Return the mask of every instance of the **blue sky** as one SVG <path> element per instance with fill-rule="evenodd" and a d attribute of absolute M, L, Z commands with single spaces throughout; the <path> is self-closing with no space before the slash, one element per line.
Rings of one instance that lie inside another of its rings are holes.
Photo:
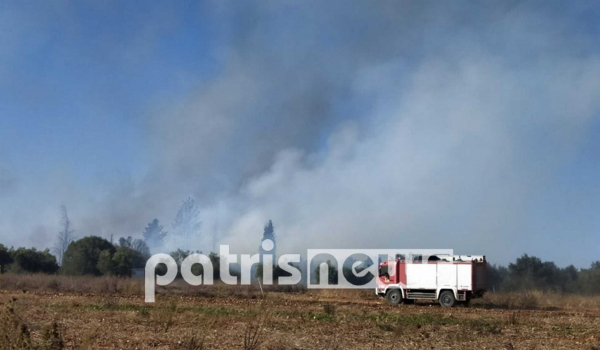
<path fill-rule="evenodd" d="M 453 248 L 460 253 L 485 254 L 504 264 L 525 252 L 566 265 L 585 266 L 596 259 L 600 240 L 600 107 L 598 103 L 600 68 L 600 7 L 592 2 L 484 2 L 475 6 L 461 1 L 447 4 L 414 2 L 348 3 L 343 1 L 298 3 L 194 1 L 172 3 L 132 2 L 8 1 L 0 3 L 0 244 L 50 247 L 59 228 L 59 205 L 66 204 L 79 235 L 139 236 L 144 225 L 157 216 L 168 228 L 180 201 L 192 195 L 200 206 L 205 228 L 213 227 L 222 243 L 237 242 L 241 248 L 254 247 L 265 222 L 272 218 L 282 237 L 282 250 L 316 245 L 373 248 L 399 241 L 399 248 Z M 206 232 L 193 245 L 206 247 Z M 440 241 L 452 242 L 451 246 L 438 247 Z"/>
<path fill-rule="evenodd" d="M 150 7 L 147 2 L 138 1 L 118 7 L 86 4 L 76 2 L 50 5 L 37 2 L 4 2 L 4 16 L 14 20 L 19 28 L 3 28 L 9 45 L 6 49 L 8 58 L 3 61 L 3 82 L 0 86 L 1 144 L 6 156 L 23 172 L 45 172 L 59 164 L 68 168 L 69 172 L 85 181 L 98 173 L 120 171 L 137 173 L 143 168 L 144 147 L 143 120 L 162 100 L 175 99 L 201 84 L 203 76 L 208 76 L 217 68 L 208 53 L 211 37 L 203 25 L 200 8 L 192 2 L 186 6 L 167 8 Z"/>

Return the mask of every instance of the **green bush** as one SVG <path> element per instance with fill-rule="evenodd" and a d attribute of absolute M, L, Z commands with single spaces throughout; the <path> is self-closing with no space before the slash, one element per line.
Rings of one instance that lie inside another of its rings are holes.
<path fill-rule="evenodd" d="M 102 275 L 102 271 L 99 270 L 98 265 L 100 257 L 103 251 L 107 251 L 112 256 L 116 250 L 114 246 L 107 240 L 96 236 L 88 236 L 73 242 L 69 245 L 64 255 L 63 260 L 62 273 L 69 275 Z"/>
<path fill-rule="evenodd" d="M 16 250 L 10 251 L 13 263 L 10 266 L 10 271 L 17 273 L 21 272 L 34 273 L 43 273 L 52 274 L 57 272 L 59 268 L 55 257 L 47 249 L 43 251 L 38 251 L 34 248 L 26 249 L 28 248 L 19 248 Z"/>

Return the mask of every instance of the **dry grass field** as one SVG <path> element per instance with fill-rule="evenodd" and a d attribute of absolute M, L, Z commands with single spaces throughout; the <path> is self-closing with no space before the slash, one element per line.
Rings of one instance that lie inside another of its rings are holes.
<path fill-rule="evenodd" d="M 421 302 L 414 305 L 388 306 L 369 291 L 308 291 L 297 289 L 269 289 L 264 295 L 255 287 L 218 286 L 192 287 L 179 282 L 160 289 L 156 304 L 145 304 L 143 300 L 143 281 L 130 279 L 5 274 L 0 277 L 0 349 L 306 349 L 600 349 L 600 297 L 565 296 L 539 293 L 489 294 L 483 299 L 474 301 L 470 307 L 444 309 L 435 304 Z"/>

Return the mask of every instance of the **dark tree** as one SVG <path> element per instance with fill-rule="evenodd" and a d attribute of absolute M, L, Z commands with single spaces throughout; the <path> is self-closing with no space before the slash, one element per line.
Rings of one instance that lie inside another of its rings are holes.
<path fill-rule="evenodd" d="M 108 251 L 111 256 L 115 253 L 115 248 L 110 242 L 103 238 L 95 236 L 89 236 L 73 242 L 69 246 L 65 253 L 63 261 L 62 272 L 69 275 L 85 275 L 89 274 L 94 275 L 101 275 L 102 273 L 97 266 L 99 261 L 100 255 L 103 251 Z"/>
<path fill-rule="evenodd" d="M 504 266 L 494 265 L 487 263 L 487 275 L 486 279 L 487 285 L 487 289 L 491 291 L 497 291 L 501 290 L 504 281 L 508 273 L 508 269 Z"/>
<path fill-rule="evenodd" d="M 218 280 L 220 277 L 220 257 L 217 253 L 213 252 L 212 251 L 209 255 L 209 259 L 210 259 L 213 266 L 213 276 L 214 280 Z"/>
<path fill-rule="evenodd" d="M 273 223 L 270 219 L 267 224 L 264 227 L 263 231 L 263 235 L 259 249 L 260 257 L 261 255 L 260 263 L 262 264 L 263 260 L 262 256 L 265 254 L 269 254 L 273 255 L 273 262 L 275 265 L 277 256 L 276 253 L 276 241 L 274 227 Z M 268 239 L 272 241 L 273 243 L 273 247 L 274 248 L 269 251 L 265 251 L 262 246 L 262 242 L 263 242 Z"/>
<path fill-rule="evenodd" d="M 565 268 L 559 269 L 558 276 L 558 282 L 559 286 L 558 287 L 561 291 L 566 292 L 577 292 L 577 285 L 579 277 L 579 271 L 574 265 L 570 265 Z"/>
<path fill-rule="evenodd" d="M 124 247 L 132 249 L 138 252 L 143 256 L 148 257 L 150 256 L 150 250 L 144 240 L 138 239 L 134 239 L 130 236 L 126 238 L 121 237 L 119 240 L 119 245 L 120 247 Z"/>
<path fill-rule="evenodd" d="M 536 290 L 562 292 L 577 291 L 578 270 L 573 266 L 565 268 L 559 268 L 552 262 L 544 261 L 536 257 L 525 254 L 509 265 L 507 274 L 502 283 L 502 289 L 507 291 L 526 290 Z"/>
<path fill-rule="evenodd" d="M 57 272 L 59 268 L 55 256 L 52 255 L 48 249 L 42 251 L 38 251 L 34 248 L 26 249 L 28 248 L 19 248 L 11 253 L 13 261 L 10 271 L 18 273 L 22 272 L 33 273 L 43 273 L 52 274 Z"/>
<path fill-rule="evenodd" d="M 120 246 L 119 245 L 113 255 L 109 250 L 102 251 L 99 257 L 97 267 L 100 272 L 104 275 L 114 275 L 126 277 L 131 277 L 133 268 L 141 268 L 145 266 L 146 258 L 137 251 L 128 247 Z"/>
<path fill-rule="evenodd" d="M 175 260 L 178 266 L 180 266 L 185 259 L 190 255 L 194 253 L 193 252 L 189 250 L 176 249 L 178 250 L 169 253 L 170 256 Z"/>
<path fill-rule="evenodd" d="M 582 269 L 579 273 L 579 278 L 577 284 L 580 291 L 586 294 L 598 294 L 600 290 L 600 261 L 595 261 L 597 262 L 592 263 L 590 269 Z"/>
<path fill-rule="evenodd" d="M 153 221 L 148 224 L 143 233 L 143 237 L 146 244 L 150 249 L 156 249 L 163 245 L 162 244 L 164 239 L 168 232 L 163 231 L 163 226 L 160 224 L 158 219 L 154 219 Z"/>
<path fill-rule="evenodd" d="M 275 242 L 275 237 L 274 226 L 272 220 L 269 220 L 267 224 L 268 225 L 265 225 L 263 232 L 263 240 L 268 239 L 273 240 L 271 241 Z"/>
<path fill-rule="evenodd" d="M 13 261 L 12 257 L 10 253 L 6 247 L 4 245 L 0 244 L 0 274 L 5 272 L 6 270 L 6 266 L 12 263 Z"/>
<path fill-rule="evenodd" d="M 331 260 L 327 260 L 326 265 L 327 263 L 328 273 L 327 275 L 328 279 L 328 284 L 337 285 L 338 283 L 338 272 L 337 263 L 332 263 L 332 261 Z M 314 270 L 314 278 L 316 283 L 319 284 L 320 282 L 320 264 L 317 264 Z"/>
<path fill-rule="evenodd" d="M 145 259 L 143 255 L 139 252 L 133 249 L 125 247 L 119 247 L 115 253 L 112 259 L 114 263 L 114 274 L 118 276 L 124 276 L 131 277 L 132 272 L 133 268 L 141 268 L 145 266 Z"/>
<path fill-rule="evenodd" d="M 114 274 L 115 268 L 112 258 L 113 258 L 113 255 L 110 250 L 105 250 L 100 253 L 96 266 L 101 275 L 110 275 Z"/>
<path fill-rule="evenodd" d="M 196 253 L 200 254 L 202 252 L 198 251 L 194 252 L 194 251 L 178 249 L 177 250 L 170 253 L 171 257 L 175 260 L 178 266 L 181 266 L 182 262 L 190 255 Z M 191 270 L 194 275 L 198 275 L 203 273 L 203 269 L 202 265 L 198 264 L 193 264 Z M 179 279 L 180 277 L 181 279 L 181 274 L 179 271 L 177 275 Z M 212 263 L 212 259 L 211 257 L 211 261 Z M 213 266 L 214 268 L 214 263 Z"/>

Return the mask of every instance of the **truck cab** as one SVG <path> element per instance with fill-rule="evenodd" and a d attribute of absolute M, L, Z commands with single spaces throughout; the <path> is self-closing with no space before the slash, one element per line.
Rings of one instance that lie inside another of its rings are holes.
<path fill-rule="evenodd" d="M 385 298 L 389 304 L 398 304 L 402 302 L 412 302 L 417 299 L 422 299 L 438 301 L 442 307 L 452 307 L 459 303 L 467 304 L 471 299 L 483 296 L 486 289 L 486 271 L 487 263 L 484 255 L 433 255 L 424 261 L 418 257 L 413 257 L 408 261 L 401 257 L 392 260 L 382 261 L 379 265 L 376 289 L 376 294 Z"/>

